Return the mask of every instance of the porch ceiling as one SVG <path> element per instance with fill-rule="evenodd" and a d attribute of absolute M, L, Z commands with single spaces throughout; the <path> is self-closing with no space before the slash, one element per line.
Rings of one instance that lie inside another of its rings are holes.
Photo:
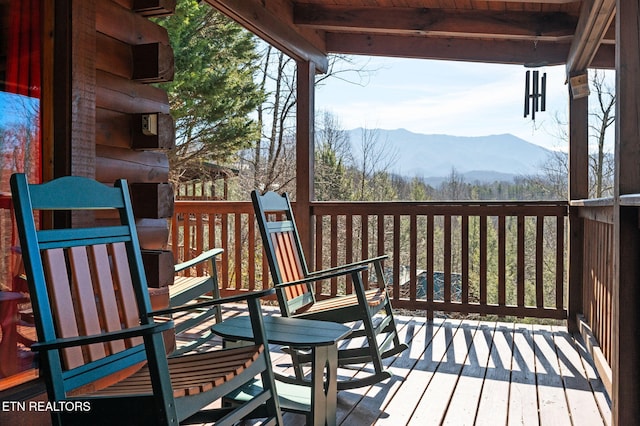
<path fill-rule="evenodd" d="M 275 46 L 295 58 L 314 62 L 318 71 L 325 71 L 327 64 L 326 55 L 332 53 L 483 62 L 512 64 L 549 65 L 567 64 L 567 71 L 571 74 L 580 72 L 588 67 L 615 68 L 615 32 L 614 28 L 615 0 L 509 0 L 505 1 L 481 0 L 205 0 L 210 4 Z"/>

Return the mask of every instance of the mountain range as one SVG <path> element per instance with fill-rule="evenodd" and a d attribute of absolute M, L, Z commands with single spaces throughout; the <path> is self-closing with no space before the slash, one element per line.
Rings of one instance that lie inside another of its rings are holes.
<path fill-rule="evenodd" d="M 429 184 L 438 184 L 450 176 L 453 170 L 468 182 L 476 182 L 511 181 L 517 176 L 538 174 L 542 166 L 551 155 L 552 151 L 510 134 L 469 137 L 434 134 L 421 134 L 402 129 L 393 130 L 357 128 L 347 131 L 356 159 L 361 158 L 363 134 L 375 137 L 379 147 L 385 146 L 388 156 L 395 156 L 396 160 L 390 168 L 391 172 L 402 176 L 423 178 Z"/>

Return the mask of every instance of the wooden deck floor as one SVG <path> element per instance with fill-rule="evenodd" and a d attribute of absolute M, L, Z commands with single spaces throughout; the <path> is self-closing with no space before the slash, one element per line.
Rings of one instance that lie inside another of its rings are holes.
<path fill-rule="evenodd" d="M 411 346 L 403 354 L 387 360 L 386 364 L 394 377 L 374 386 L 339 392 L 337 423 L 350 426 L 373 425 L 521 425 L 608 425 L 610 421 L 610 403 L 603 386 L 581 341 L 576 339 L 562 327 L 496 322 L 444 319 L 437 319 L 430 323 L 421 317 L 397 316 L 403 339 Z M 275 347 L 271 351 L 275 370 L 286 373 L 291 365 L 288 356 Z M 304 416 L 285 413 L 285 425 L 304 425 Z M 339 369 L 339 376 L 367 374 L 367 365 L 362 369 Z M 225 315 L 242 314 L 242 307 L 232 307 Z"/>

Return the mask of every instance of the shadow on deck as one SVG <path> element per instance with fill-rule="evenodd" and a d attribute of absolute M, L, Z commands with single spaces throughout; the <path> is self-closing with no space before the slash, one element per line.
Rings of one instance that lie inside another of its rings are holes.
<path fill-rule="evenodd" d="M 353 426 L 368 425 L 511 425 L 515 424 L 598 425 L 610 425 L 610 401 L 581 339 L 568 333 L 565 327 L 530 324 L 446 319 L 435 319 L 432 323 L 421 317 L 397 316 L 396 320 L 401 330 L 401 336 L 411 347 L 400 355 L 386 360 L 387 367 L 393 374 L 392 378 L 373 386 L 338 392 L 337 424 Z M 272 360 L 275 370 L 290 375 L 290 358 L 277 347 L 272 347 Z M 304 425 L 304 416 L 285 413 L 285 424 L 290 425 Z M 342 378 L 366 373 L 368 366 L 364 365 L 362 369 L 338 369 Z M 225 316 L 244 314 L 243 306 L 237 305 L 226 311 Z M 271 308 L 265 307 L 265 313 L 275 313 Z M 212 344 L 220 341 L 215 337 Z"/>

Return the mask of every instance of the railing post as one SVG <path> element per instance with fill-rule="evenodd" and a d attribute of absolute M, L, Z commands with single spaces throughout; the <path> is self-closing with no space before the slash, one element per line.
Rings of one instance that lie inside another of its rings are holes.
<path fill-rule="evenodd" d="M 570 95 L 569 108 L 569 174 L 568 191 L 569 201 L 589 198 L 589 179 L 588 175 L 589 165 L 588 142 L 588 97 L 574 98 Z M 583 219 L 579 217 L 576 209 L 570 208 L 569 214 L 568 269 L 568 330 L 572 333 L 579 333 L 577 317 L 583 310 Z"/>
<path fill-rule="evenodd" d="M 640 96 L 638 77 L 640 73 L 640 43 L 638 36 L 640 25 L 637 18 L 640 13 L 638 2 L 617 0 L 615 13 L 616 65 L 616 112 L 614 212 L 614 284 L 612 293 L 613 307 L 612 336 L 612 422 L 613 426 L 636 424 L 640 418 L 640 339 L 637 332 L 639 315 L 638 304 L 640 297 L 640 234 L 638 230 L 638 207 L 624 205 L 621 201 L 622 196 L 640 193 L 640 176 L 638 169 L 640 154 L 638 147 L 640 139 L 640 108 L 637 101 Z"/>

